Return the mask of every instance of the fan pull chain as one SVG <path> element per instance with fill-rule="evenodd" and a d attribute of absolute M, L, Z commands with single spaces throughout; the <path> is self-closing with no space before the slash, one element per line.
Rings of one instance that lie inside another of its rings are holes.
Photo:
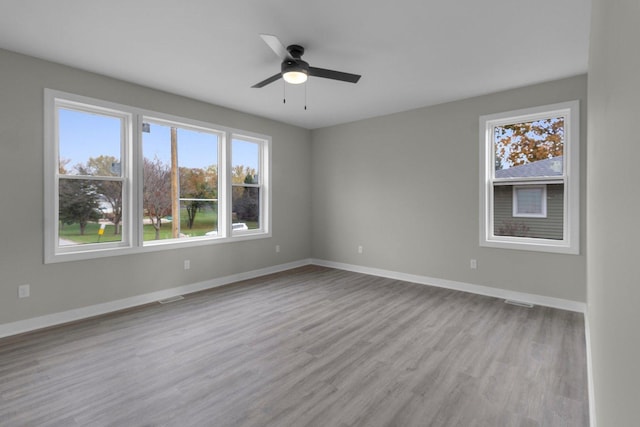
<path fill-rule="evenodd" d="M 306 112 L 307 108 L 307 90 L 308 80 L 304 83 L 305 87 L 305 98 L 304 109 Z"/>
<path fill-rule="evenodd" d="M 283 79 L 283 104 L 286 104 L 286 81 L 285 83 Z"/>

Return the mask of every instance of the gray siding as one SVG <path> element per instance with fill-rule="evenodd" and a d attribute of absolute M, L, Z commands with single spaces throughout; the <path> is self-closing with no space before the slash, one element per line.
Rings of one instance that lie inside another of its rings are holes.
<path fill-rule="evenodd" d="M 494 190 L 494 235 L 517 235 L 523 237 L 529 237 L 562 240 L 563 236 L 563 184 L 547 184 L 547 218 L 539 218 L 513 217 L 513 200 L 513 190 L 511 185 L 496 186 Z M 500 231 L 504 224 L 510 222 L 520 227 L 526 228 L 526 233 L 522 234 Z"/>

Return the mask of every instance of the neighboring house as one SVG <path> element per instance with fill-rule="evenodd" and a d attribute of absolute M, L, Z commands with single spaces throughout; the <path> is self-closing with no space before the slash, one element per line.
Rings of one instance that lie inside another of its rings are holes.
<path fill-rule="evenodd" d="M 494 235 L 532 237 L 559 240 L 563 240 L 564 200 L 564 185 L 561 180 L 557 183 L 533 183 L 518 180 L 518 178 L 562 177 L 563 157 L 559 156 L 530 163 L 523 165 L 495 171 L 495 179 L 510 179 L 503 185 L 496 185 L 494 189 Z"/>

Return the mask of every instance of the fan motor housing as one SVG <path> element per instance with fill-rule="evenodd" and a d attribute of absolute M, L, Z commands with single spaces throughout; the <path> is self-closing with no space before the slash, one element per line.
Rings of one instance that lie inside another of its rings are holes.
<path fill-rule="evenodd" d="M 294 44 L 287 47 L 287 50 L 293 59 L 300 59 L 302 55 L 303 55 L 305 51 L 304 47 Z"/>

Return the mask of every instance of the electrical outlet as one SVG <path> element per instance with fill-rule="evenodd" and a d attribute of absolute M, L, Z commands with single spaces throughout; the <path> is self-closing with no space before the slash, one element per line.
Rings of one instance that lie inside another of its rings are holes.
<path fill-rule="evenodd" d="M 361 245 L 360 244 L 357 248 L 358 253 L 361 254 L 363 253 L 363 246 Z"/>
<path fill-rule="evenodd" d="M 280 253 L 280 245 L 276 245 L 275 247 L 275 251 L 276 253 Z"/>
<path fill-rule="evenodd" d="M 184 260 L 184 270 L 189 270 L 190 268 L 190 260 Z"/>
<path fill-rule="evenodd" d="M 470 268 L 473 269 L 477 269 L 477 260 L 475 259 L 471 259 L 470 262 Z"/>
<path fill-rule="evenodd" d="M 21 298 L 26 298 L 30 296 L 30 285 L 28 284 L 25 284 L 18 286 L 18 297 Z"/>

